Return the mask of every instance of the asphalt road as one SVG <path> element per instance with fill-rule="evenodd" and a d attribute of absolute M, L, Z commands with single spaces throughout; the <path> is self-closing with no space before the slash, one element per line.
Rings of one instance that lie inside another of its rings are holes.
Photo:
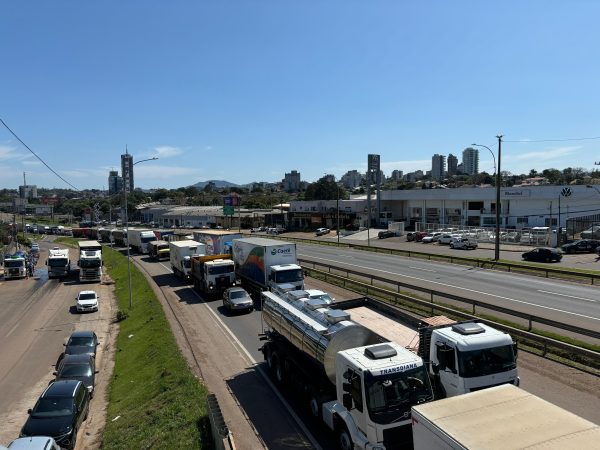
<path fill-rule="evenodd" d="M 63 281 L 48 280 L 45 265 L 47 250 L 53 243 L 43 239 L 40 243 L 40 256 L 34 278 L 15 280 L 0 280 L 0 425 L 0 443 L 5 444 L 16 438 L 27 418 L 27 410 L 33 407 L 38 397 L 53 378 L 54 367 L 67 339 L 74 330 L 85 329 L 95 331 L 101 343 L 97 351 L 97 369 L 102 372 L 97 378 L 97 389 L 101 378 L 105 383 L 104 345 L 113 313 L 111 303 L 102 299 L 110 298 L 110 287 L 98 283 L 81 285 L 77 281 L 76 275 Z M 85 289 L 94 289 L 100 294 L 100 311 L 83 315 L 72 312 L 78 292 Z M 97 437 L 89 423 L 104 421 L 96 413 L 94 407 L 103 401 L 95 396 L 88 418 L 79 434 L 78 448 L 93 448 L 91 436 Z M 76 251 L 71 250 L 71 260 L 76 261 Z"/>
<path fill-rule="evenodd" d="M 526 313 L 593 330 L 600 328 L 600 287 L 537 277 L 418 259 L 362 251 L 353 249 L 305 244 L 298 244 L 298 257 L 321 263 L 372 274 L 416 285 L 425 288 L 443 291 L 451 294 L 473 299 Z"/>

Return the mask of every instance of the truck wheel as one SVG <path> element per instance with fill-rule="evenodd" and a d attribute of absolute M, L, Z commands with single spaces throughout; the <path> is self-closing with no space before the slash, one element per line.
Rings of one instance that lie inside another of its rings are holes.
<path fill-rule="evenodd" d="M 280 359 L 277 354 L 272 355 L 273 361 L 273 374 L 274 372 L 275 379 L 279 384 L 283 384 L 285 380 L 285 374 L 284 370 L 283 363 Z"/>
<path fill-rule="evenodd" d="M 309 387 L 307 391 L 308 397 L 308 407 L 310 415 L 315 418 L 320 418 L 321 414 L 322 399 L 317 391 L 313 387 Z"/>
<path fill-rule="evenodd" d="M 338 433 L 338 446 L 340 450 L 353 450 L 354 446 L 353 445 L 352 439 L 348 430 L 346 426 L 342 425 Z"/>

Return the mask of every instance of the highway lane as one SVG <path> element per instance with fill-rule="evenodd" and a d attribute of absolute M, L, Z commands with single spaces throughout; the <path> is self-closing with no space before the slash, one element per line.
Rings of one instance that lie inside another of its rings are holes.
<path fill-rule="evenodd" d="M 27 417 L 27 409 L 33 407 L 39 395 L 53 378 L 54 365 L 64 349 L 63 344 L 75 329 L 88 329 L 96 332 L 102 345 L 98 349 L 96 367 L 103 373 L 96 378 L 98 386 L 105 370 L 104 357 L 106 338 L 113 314 L 109 300 L 111 287 L 96 283 L 83 285 L 78 283 L 75 275 L 62 281 L 48 280 L 45 264 L 48 248 L 54 244 L 44 239 L 40 244 L 40 257 L 35 274 L 40 279 L 0 280 L 0 425 L 0 443 L 5 444 L 18 436 L 19 432 Z M 71 307 L 75 304 L 76 293 L 84 289 L 95 289 L 100 295 L 100 311 L 84 315 L 72 313 Z M 95 400 L 89 418 L 79 432 L 78 448 L 91 448 L 91 439 L 84 436 L 97 430 L 95 407 L 102 399 Z M 71 260 L 77 261 L 75 250 L 71 250 Z"/>
<path fill-rule="evenodd" d="M 259 334 L 262 330 L 259 311 L 231 315 L 224 309 L 220 300 L 206 301 L 188 285 L 173 275 L 168 263 L 152 262 L 148 257 L 136 255 L 132 258 L 160 287 L 168 304 L 167 308 L 173 312 L 186 337 L 184 347 L 190 346 L 208 388 L 217 394 L 220 403 L 225 402 L 233 395 L 236 403 L 231 402 L 226 419 L 234 436 L 242 434 L 241 421 L 249 420 L 269 449 L 308 448 L 332 448 L 332 443 L 325 437 L 312 435 L 297 414 L 303 414 L 303 410 L 287 406 L 293 399 L 282 397 L 279 390 L 275 389 L 267 373 L 260 348 Z M 248 448 L 241 445 L 236 441 L 236 448 Z M 224 379 L 228 393 L 222 389 Z"/>
<path fill-rule="evenodd" d="M 483 301 L 562 322 L 597 330 L 600 326 L 600 291 L 599 287 L 543 278 L 437 262 L 342 248 L 298 244 L 298 257 L 353 270 L 362 271 L 384 277 Z"/>

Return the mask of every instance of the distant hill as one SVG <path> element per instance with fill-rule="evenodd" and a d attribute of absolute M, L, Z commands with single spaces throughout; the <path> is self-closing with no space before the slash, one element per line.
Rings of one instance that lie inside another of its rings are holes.
<path fill-rule="evenodd" d="M 204 189 L 209 183 L 213 183 L 214 184 L 216 188 L 241 187 L 240 186 L 240 185 L 226 181 L 222 180 L 206 180 L 208 181 L 199 182 L 195 184 L 192 185 L 192 187 L 195 187 L 200 190 Z"/>

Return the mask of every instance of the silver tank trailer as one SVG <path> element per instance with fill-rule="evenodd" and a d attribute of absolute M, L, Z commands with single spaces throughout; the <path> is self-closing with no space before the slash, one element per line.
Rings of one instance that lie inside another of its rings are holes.
<path fill-rule="evenodd" d="M 335 359 L 338 352 L 351 348 L 380 343 L 376 334 L 350 319 L 350 315 L 345 311 L 326 308 L 318 308 L 319 304 L 315 302 L 312 304 L 305 302 L 302 309 L 298 308 L 299 304 L 285 300 L 270 292 L 262 292 L 263 301 L 262 312 L 264 320 L 268 326 L 286 339 L 298 349 L 320 363 L 330 381 L 335 384 L 336 380 Z"/>

